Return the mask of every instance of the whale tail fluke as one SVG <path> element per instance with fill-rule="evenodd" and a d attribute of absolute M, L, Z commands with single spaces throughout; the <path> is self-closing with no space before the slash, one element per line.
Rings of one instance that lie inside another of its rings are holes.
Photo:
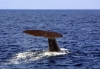
<path fill-rule="evenodd" d="M 27 30 L 22 32 L 24 32 L 24 33 L 36 36 L 42 36 L 48 38 L 49 50 L 50 51 L 55 52 L 59 52 L 60 50 L 59 46 L 57 45 L 56 38 L 59 37 L 63 37 L 63 35 L 56 32 L 45 31 L 41 30 Z"/>

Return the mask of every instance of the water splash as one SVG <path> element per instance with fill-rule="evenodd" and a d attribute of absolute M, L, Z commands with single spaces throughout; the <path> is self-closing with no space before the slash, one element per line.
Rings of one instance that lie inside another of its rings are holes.
<path fill-rule="evenodd" d="M 52 56 L 63 55 L 67 55 L 65 54 L 69 53 L 68 49 L 63 48 L 62 47 L 60 52 L 50 52 L 48 51 L 44 52 L 44 55 L 47 56 Z"/>
<path fill-rule="evenodd" d="M 68 50 L 68 49 L 63 48 L 62 47 L 60 52 L 51 52 L 43 50 L 41 51 L 29 51 L 16 54 L 15 55 L 15 56 L 10 59 L 8 64 L 15 64 L 28 63 L 39 60 L 45 58 L 47 58 L 52 56 L 65 55 L 69 53 Z"/>

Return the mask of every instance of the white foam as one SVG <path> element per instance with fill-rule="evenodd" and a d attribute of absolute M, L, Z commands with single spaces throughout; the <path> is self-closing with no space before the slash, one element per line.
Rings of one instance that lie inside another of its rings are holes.
<path fill-rule="evenodd" d="M 9 60 L 10 64 L 14 64 L 27 63 L 41 59 L 44 57 L 54 56 L 61 55 L 67 55 L 65 54 L 69 53 L 67 49 L 63 48 L 62 47 L 60 52 L 54 52 L 44 51 L 40 52 L 38 51 L 34 52 L 30 51 L 16 54 L 15 56 L 10 59 L 12 60 Z"/>
<path fill-rule="evenodd" d="M 52 52 L 48 51 L 44 53 L 44 55 L 49 56 L 53 56 L 62 55 L 66 55 L 68 53 L 68 49 L 63 48 L 62 47 L 60 52 Z"/>

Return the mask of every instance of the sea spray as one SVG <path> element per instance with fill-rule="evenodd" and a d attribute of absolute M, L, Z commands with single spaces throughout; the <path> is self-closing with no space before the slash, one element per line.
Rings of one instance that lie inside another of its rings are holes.
<path fill-rule="evenodd" d="M 62 47 L 60 52 L 50 52 L 45 50 L 37 51 L 29 51 L 16 54 L 15 55 L 15 56 L 13 57 L 9 60 L 8 61 L 10 62 L 5 64 L 16 64 L 29 63 L 35 61 L 40 60 L 44 58 L 47 58 L 53 56 L 65 55 L 69 53 L 68 49 L 63 48 Z"/>

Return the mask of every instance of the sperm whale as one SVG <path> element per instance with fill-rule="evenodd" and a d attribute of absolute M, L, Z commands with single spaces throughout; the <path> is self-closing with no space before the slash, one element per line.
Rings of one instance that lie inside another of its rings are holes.
<path fill-rule="evenodd" d="M 48 47 L 49 45 L 48 49 L 49 51 L 54 52 L 59 52 L 60 50 L 60 49 L 57 43 L 56 38 L 61 37 L 63 37 L 63 35 L 59 33 L 55 32 L 48 31 L 40 30 L 27 30 L 23 31 L 24 33 L 29 34 L 35 36 L 40 36 L 48 38 Z"/>

